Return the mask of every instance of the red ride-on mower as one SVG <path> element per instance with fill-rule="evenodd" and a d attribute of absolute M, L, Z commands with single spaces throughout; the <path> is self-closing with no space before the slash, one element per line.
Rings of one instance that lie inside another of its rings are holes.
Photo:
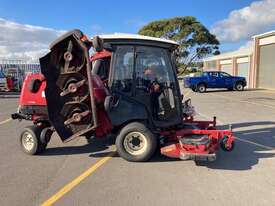
<path fill-rule="evenodd" d="M 78 136 L 102 138 L 112 133 L 117 137 L 115 142 L 119 155 L 129 161 L 148 161 L 158 148 L 164 156 L 183 159 L 204 160 L 215 160 L 217 151 L 220 147 L 226 151 L 232 151 L 234 144 L 234 138 L 231 130 L 217 130 L 215 117 L 213 121 L 194 121 L 192 115 L 188 101 L 182 104 L 182 97 L 177 79 L 175 65 L 173 61 L 173 52 L 179 45 L 173 41 L 137 35 L 116 34 L 112 35 L 103 35 L 89 40 L 80 30 L 73 30 L 56 40 L 50 47 L 50 52 L 40 60 L 42 74 L 28 76 L 24 83 L 20 100 L 19 112 L 12 115 L 13 119 L 22 119 L 31 120 L 34 124 L 23 130 L 20 139 L 23 150 L 29 154 L 37 154 L 43 151 L 50 140 L 52 133 L 56 131 L 64 143 Z M 91 46 L 96 51 L 90 59 L 89 52 Z"/>

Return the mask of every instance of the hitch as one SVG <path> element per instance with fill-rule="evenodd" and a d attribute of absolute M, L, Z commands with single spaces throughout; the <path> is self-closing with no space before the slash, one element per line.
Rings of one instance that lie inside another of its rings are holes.
<path fill-rule="evenodd" d="M 11 113 L 11 117 L 14 121 L 16 119 L 20 120 L 24 119 L 25 120 L 32 120 L 32 116 L 30 115 L 28 115 L 20 113 L 13 113 L 12 115 Z"/>

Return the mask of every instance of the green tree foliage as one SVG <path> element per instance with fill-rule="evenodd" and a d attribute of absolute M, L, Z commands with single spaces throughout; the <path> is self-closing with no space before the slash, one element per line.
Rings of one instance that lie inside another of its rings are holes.
<path fill-rule="evenodd" d="M 198 62 L 204 57 L 211 54 L 215 55 L 219 54 L 219 41 L 217 40 L 215 35 L 211 34 L 207 28 L 199 22 L 197 21 L 196 17 L 186 16 L 184 17 L 177 17 L 173 18 L 154 21 L 149 23 L 139 30 L 138 34 L 149 36 L 170 39 L 178 42 L 180 46 L 178 48 L 175 52 L 176 60 L 178 66 L 183 66 L 183 72 L 191 63 Z"/>

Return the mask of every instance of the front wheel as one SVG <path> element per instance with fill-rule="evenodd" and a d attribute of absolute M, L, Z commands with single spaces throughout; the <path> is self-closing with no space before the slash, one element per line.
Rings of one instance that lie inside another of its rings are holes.
<path fill-rule="evenodd" d="M 42 129 L 34 125 L 26 127 L 25 127 L 21 133 L 20 138 L 20 144 L 22 149 L 26 154 L 33 155 L 43 152 L 46 148 L 47 144 L 41 142 L 40 137 L 42 130 Z"/>
<path fill-rule="evenodd" d="M 141 123 L 137 122 L 135 122 L 127 125 L 122 129 L 117 137 L 115 142 L 117 149 L 117 151 L 120 156 L 128 161 L 139 162 L 143 162 L 149 160 L 155 152 L 157 147 L 157 140 L 155 136 L 153 134 L 146 126 Z"/>
<path fill-rule="evenodd" d="M 237 82 L 235 86 L 235 89 L 238 91 L 243 91 L 244 90 L 244 86 L 242 82 Z"/>

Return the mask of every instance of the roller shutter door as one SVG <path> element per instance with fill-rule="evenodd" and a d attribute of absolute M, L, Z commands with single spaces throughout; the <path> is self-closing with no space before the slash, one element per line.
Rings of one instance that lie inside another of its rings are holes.
<path fill-rule="evenodd" d="M 245 77 L 247 82 L 247 85 L 249 85 L 249 63 L 247 62 L 243 63 L 238 63 L 237 66 L 238 72 L 238 76 Z"/>
<path fill-rule="evenodd" d="M 275 44 L 272 44 L 270 45 L 261 46 L 260 49 L 259 70 L 258 73 L 258 87 L 263 88 L 275 88 Z"/>
<path fill-rule="evenodd" d="M 233 74 L 233 71 L 232 64 L 223 64 L 225 65 L 221 65 L 221 71 L 225 72 L 231 75 Z"/>

